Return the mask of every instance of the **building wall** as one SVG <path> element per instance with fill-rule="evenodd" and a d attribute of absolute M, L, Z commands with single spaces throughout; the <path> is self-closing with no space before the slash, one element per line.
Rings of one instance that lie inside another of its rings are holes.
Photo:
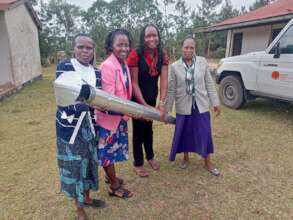
<path fill-rule="evenodd" d="M 233 43 L 232 45 L 233 41 L 232 43 L 233 39 L 233 32 L 232 30 L 228 30 L 227 35 L 226 51 L 225 56 L 227 57 L 231 56 L 229 55 L 232 54 L 232 47 Z"/>
<path fill-rule="evenodd" d="M 264 50 L 268 45 L 269 43 L 271 32 L 271 28 L 270 24 L 265 26 L 261 26 L 255 27 L 250 28 L 238 29 L 233 30 L 233 35 L 236 33 L 243 33 L 243 37 L 241 54 L 245 54 L 251 52 Z M 232 44 L 233 46 L 233 41 Z M 231 51 L 230 54 L 231 56 Z"/>
<path fill-rule="evenodd" d="M 41 67 L 39 46 L 38 31 L 37 27 L 31 17 L 25 5 L 21 4 L 5 12 L 5 16 L 9 39 L 11 54 L 11 56 L 14 78 L 16 86 L 19 86 L 26 82 L 27 82 L 36 77 L 41 75 Z"/>
<path fill-rule="evenodd" d="M 282 28 L 287 24 L 285 23 L 280 23 L 282 24 L 277 24 L 260 26 L 247 28 L 230 30 L 228 31 L 227 42 L 226 53 L 226 57 L 228 56 L 232 56 L 233 46 L 233 37 L 235 33 L 239 33 L 241 32 L 243 33 L 243 37 L 241 54 L 245 54 L 250 52 L 259 51 L 265 50 L 270 43 L 271 41 L 272 33 L 273 29 L 277 29 Z"/>
<path fill-rule="evenodd" d="M 4 12 L 2 11 L 0 11 L 0 57 L 0 87 L 8 83 L 13 83 L 13 79 L 10 60 L 9 44 L 8 37 L 5 20 L 4 17 Z"/>

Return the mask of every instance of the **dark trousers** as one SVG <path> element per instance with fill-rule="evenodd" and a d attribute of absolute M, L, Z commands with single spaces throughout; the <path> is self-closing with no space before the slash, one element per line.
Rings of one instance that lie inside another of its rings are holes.
<path fill-rule="evenodd" d="M 147 160 L 150 160 L 154 158 L 153 145 L 153 131 L 152 126 L 153 122 L 152 121 L 148 121 L 132 119 L 133 129 L 133 148 L 134 166 L 142 166 L 144 162 L 143 147 L 144 144 L 144 148 Z M 156 105 L 156 101 L 154 100 L 152 101 L 147 101 L 148 105 L 154 106 Z"/>
<path fill-rule="evenodd" d="M 147 160 L 150 160 L 154 158 L 153 145 L 153 138 L 152 121 L 146 121 L 132 119 L 133 125 L 133 148 L 134 166 L 142 166 L 144 162 L 143 147 L 144 144 L 144 148 Z"/>

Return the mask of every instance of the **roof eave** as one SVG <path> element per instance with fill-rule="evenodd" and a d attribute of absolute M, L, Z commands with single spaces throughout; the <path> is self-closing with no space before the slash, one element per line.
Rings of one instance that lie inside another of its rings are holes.
<path fill-rule="evenodd" d="M 38 29 L 41 30 L 42 26 L 41 27 L 41 23 L 36 13 L 31 4 L 28 0 L 19 0 L 11 4 L 7 5 L 7 7 L 2 11 L 12 10 L 12 9 L 17 7 L 22 4 L 24 4 L 29 12 L 29 13 L 31 16 Z"/>
<path fill-rule="evenodd" d="M 26 2 L 28 0 L 17 0 L 17 1 L 7 4 L 6 9 L 5 7 L 4 11 L 10 10 Z"/>
<path fill-rule="evenodd" d="M 227 30 L 232 29 L 249 27 L 267 24 L 270 23 L 275 23 L 289 20 L 293 18 L 293 13 L 289 13 L 291 14 L 281 15 L 283 16 L 278 16 L 267 18 L 256 20 L 238 23 L 232 24 L 223 25 L 204 27 L 195 28 L 194 33 L 202 33 L 215 32 Z"/>
<path fill-rule="evenodd" d="M 29 12 L 32 17 L 32 18 L 34 21 L 38 29 L 41 30 L 42 28 L 41 22 L 40 21 L 37 15 L 37 14 L 30 3 L 27 1 L 26 0 L 25 4 Z"/>

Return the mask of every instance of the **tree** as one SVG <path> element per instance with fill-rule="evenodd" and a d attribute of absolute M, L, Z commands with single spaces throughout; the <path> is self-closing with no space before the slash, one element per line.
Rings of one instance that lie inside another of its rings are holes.
<path fill-rule="evenodd" d="M 174 54 L 173 53 L 175 52 L 174 49 L 179 52 L 181 47 L 180 43 L 187 35 L 192 34 L 191 27 L 190 15 L 191 13 L 190 8 L 185 4 L 187 3 L 183 0 L 177 0 L 175 5 L 175 9 L 174 13 L 170 15 L 170 20 L 172 21 L 172 25 L 173 29 L 171 30 L 174 34 L 174 36 L 172 42 L 171 41 L 173 52 L 172 50 L 172 55 L 176 55 Z"/>
<path fill-rule="evenodd" d="M 158 2 L 155 0 L 147 0 L 149 1 L 141 0 L 113 0 L 109 3 L 109 7 L 113 10 L 110 11 L 110 15 L 112 19 L 111 24 L 112 28 L 123 27 L 131 31 L 135 31 L 138 28 L 140 28 L 146 24 L 151 23 L 156 24 L 161 30 L 163 29 L 162 14 L 158 7 Z"/>
<path fill-rule="evenodd" d="M 240 12 L 236 9 L 234 9 L 232 4 L 231 0 L 225 0 L 224 4 L 223 4 L 219 13 L 217 16 L 217 20 L 218 22 L 221 21 L 240 15 Z M 246 8 L 242 9 L 245 10 L 245 9 Z"/>
<path fill-rule="evenodd" d="M 246 8 L 242 6 L 241 11 L 239 11 L 233 7 L 231 0 L 226 0 L 223 2 L 220 0 L 202 0 L 201 5 L 199 5 L 197 11 L 193 11 L 191 16 L 192 20 L 192 28 L 205 27 L 239 15 L 245 12 Z M 197 54 L 203 54 L 206 56 L 223 56 L 223 51 L 225 51 L 226 43 L 227 31 L 221 31 L 223 32 L 203 33 L 199 33 L 196 35 L 197 45 Z"/>
<path fill-rule="evenodd" d="M 170 40 L 171 42 L 170 30 L 172 26 L 172 20 L 171 15 L 167 12 L 167 8 L 173 5 L 176 1 L 177 0 L 162 0 L 162 2 L 164 10 L 163 28 L 164 30 L 163 35 L 164 33 L 166 40 L 166 46 L 169 51 L 169 54 L 171 54 L 171 49 Z"/>
<path fill-rule="evenodd" d="M 227 31 L 223 31 L 219 32 L 212 33 L 209 35 L 210 45 L 209 49 L 213 54 L 214 52 L 213 56 L 220 57 L 218 56 L 223 56 L 223 51 L 225 51 L 226 45 Z M 223 3 L 219 12 L 217 15 L 217 21 L 215 22 L 220 22 L 233 17 L 240 15 L 240 11 L 234 8 L 233 7 L 231 0 L 225 0 L 225 2 Z"/>
<path fill-rule="evenodd" d="M 185 1 L 183 0 L 177 0 L 176 4 L 175 5 L 175 13 L 172 15 L 171 16 L 174 22 L 174 26 L 177 36 L 182 33 L 183 34 L 188 29 L 190 21 L 190 8 L 188 7 L 187 6 Z"/>
<path fill-rule="evenodd" d="M 81 10 L 79 7 L 69 3 L 65 0 L 50 0 L 48 4 L 48 12 L 52 17 L 51 22 L 53 22 L 55 27 L 59 30 L 59 35 L 64 37 L 66 41 L 68 41 L 75 35 L 79 32 L 79 26 L 80 22 Z"/>
<path fill-rule="evenodd" d="M 38 15 L 42 24 L 42 29 L 39 34 L 40 38 L 40 47 L 42 59 L 43 58 L 55 57 L 58 50 L 64 50 L 68 53 L 70 53 L 71 47 L 71 41 L 74 35 L 75 35 L 79 32 L 81 25 L 81 18 L 80 16 L 81 12 L 80 8 L 74 5 L 70 4 L 65 0 L 51 0 L 48 2 L 44 1 L 40 1 L 40 6 L 38 11 Z"/>
<path fill-rule="evenodd" d="M 100 57 L 104 57 L 105 55 L 103 48 L 104 46 L 104 41 L 108 32 L 116 28 L 124 28 L 130 31 L 134 39 L 138 40 L 141 29 L 144 25 L 151 23 L 157 25 L 161 32 L 163 30 L 162 13 L 158 7 L 158 2 L 155 0 L 113 0 L 109 2 L 102 0 L 96 0 L 92 6 L 84 15 L 84 20 L 89 31 L 91 35 L 97 44 L 97 52 Z"/>
<path fill-rule="evenodd" d="M 215 22 L 217 17 L 217 8 L 222 2 L 222 0 L 202 0 L 201 5 L 198 6 L 198 14 L 200 18 L 201 16 L 201 20 L 205 22 L 207 26 Z"/>
<path fill-rule="evenodd" d="M 83 18 L 85 30 L 84 31 L 90 34 L 90 35 L 96 44 L 96 49 L 97 59 L 99 59 L 105 57 L 104 45 L 104 41 L 106 37 L 106 36 L 110 30 L 111 23 L 110 14 L 110 10 L 109 3 L 103 0 L 96 0 L 92 5 L 87 11 L 83 13 Z"/>
<path fill-rule="evenodd" d="M 46 58 L 56 54 L 57 50 L 64 50 L 69 52 L 71 48 L 69 45 L 73 36 L 80 32 L 89 33 L 96 44 L 96 51 L 99 58 L 105 58 L 104 44 L 107 34 L 112 30 L 116 28 L 125 28 L 130 31 L 135 41 L 134 46 L 138 43 L 140 31 L 144 25 L 151 23 L 155 24 L 159 28 L 163 42 L 167 42 L 167 49 L 180 48 L 180 43 L 185 36 L 192 33 L 193 28 L 208 26 L 214 23 L 240 14 L 240 12 L 233 8 L 230 0 L 225 0 L 224 4 L 221 0 L 202 0 L 200 5 L 197 6 L 197 10 L 192 11 L 187 5 L 185 0 L 110 0 L 96 0 L 88 10 L 84 11 L 72 4 L 70 4 L 65 0 L 28 0 L 32 2 L 39 3 L 37 9 L 42 25 L 42 29 L 39 36 L 40 41 L 41 55 Z M 225 47 L 225 35 L 222 33 L 213 33 L 208 36 L 199 35 L 197 38 L 199 49 L 196 51 L 201 54 L 208 49 L 214 50 Z M 169 12 L 170 7 L 174 7 L 174 11 Z M 163 6 L 159 7 L 159 2 Z"/>
<path fill-rule="evenodd" d="M 202 0 L 200 5 L 198 5 L 197 10 L 197 12 L 192 13 L 192 18 L 193 28 L 198 27 L 205 27 L 210 25 L 216 22 L 217 20 L 217 9 L 222 2 L 222 0 Z M 197 36 L 197 42 L 198 48 L 197 49 L 199 54 L 204 54 L 209 55 L 210 48 L 212 39 L 216 37 L 214 34 L 210 35 L 206 33 Z"/>
<path fill-rule="evenodd" d="M 28 0 L 32 6 L 37 6 L 38 5 L 38 1 L 36 0 Z"/>
<path fill-rule="evenodd" d="M 240 13 L 240 14 L 244 14 L 247 13 L 246 7 L 245 6 L 241 6 Z"/>
<path fill-rule="evenodd" d="M 250 11 L 255 10 L 266 5 L 267 5 L 273 1 L 274 0 L 256 0 L 249 8 Z"/>

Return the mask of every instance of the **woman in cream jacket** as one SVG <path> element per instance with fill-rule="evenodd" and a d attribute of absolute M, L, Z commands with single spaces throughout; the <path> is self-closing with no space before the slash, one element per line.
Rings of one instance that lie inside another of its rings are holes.
<path fill-rule="evenodd" d="M 169 160 L 174 161 L 177 153 L 184 153 L 184 157 L 179 166 L 184 169 L 188 167 L 189 157 L 188 152 L 195 152 L 204 158 L 206 169 L 212 174 L 216 176 L 220 174 L 219 170 L 212 165 L 210 154 L 214 152 L 209 109 L 211 104 L 217 117 L 220 113 L 220 106 L 218 96 L 211 75 L 209 71 L 207 62 L 205 58 L 195 55 L 195 40 L 191 37 L 187 37 L 182 43 L 182 58 L 181 58 L 171 65 L 169 76 L 168 93 L 166 101 L 166 111 L 171 112 L 174 101 L 175 101 L 176 113 L 176 126 Z"/>

